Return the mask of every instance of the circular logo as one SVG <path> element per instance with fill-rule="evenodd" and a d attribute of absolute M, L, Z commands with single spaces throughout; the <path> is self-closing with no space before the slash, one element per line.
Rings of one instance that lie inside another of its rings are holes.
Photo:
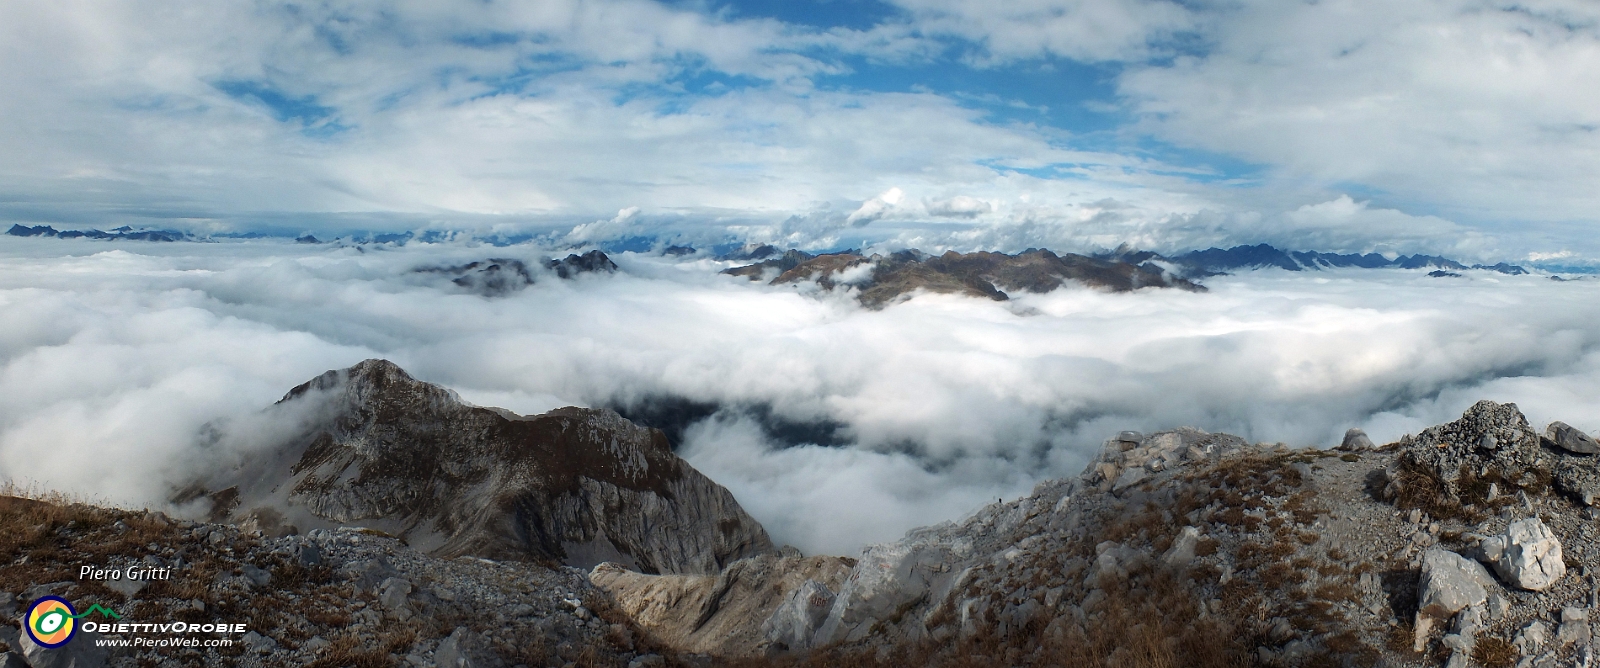
<path fill-rule="evenodd" d="M 62 598 L 54 596 L 45 596 L 35 601 L 28 610 L 24 626 L 31 640 L 42 647 L 53 648 L 62 646 L 72 638 L 76 630 L 76 612 L 69 602 Z"/>

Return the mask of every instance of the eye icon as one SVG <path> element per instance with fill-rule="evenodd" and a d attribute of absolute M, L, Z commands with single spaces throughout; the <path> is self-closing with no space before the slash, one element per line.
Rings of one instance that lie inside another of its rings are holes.
<path fill-rule="evenodd" d="M 62 598 L 54 596 L 46 596 L 37 600 L 31 605 L 25 618 L 25 628 L 31 640 L 44 648 L 55 648 L 65 644 L 72 638 L 76 629 L 76 612 L 69 602 Z"/>

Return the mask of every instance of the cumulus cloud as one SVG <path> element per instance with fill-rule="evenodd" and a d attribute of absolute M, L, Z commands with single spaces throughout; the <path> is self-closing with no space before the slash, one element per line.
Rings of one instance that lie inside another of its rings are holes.
<path fill-rule="evenodd" d="M 964 195 L 959 195 L 948 199 L 930 200 L 925 205 L 927 210 L 930 215 L 938 217 L 961 218 L 973 218 L 993 211 L 993 205 L 983 200 Z"/>
<path fill-rule="evenodd" d="M 812 551 L 842 552 L 972 510 L 985 501 L 1022 494 L 1041 478 L 1076 474 L 1104 439 L 1118 431 L 1193 425 L 1261 441 L 1328 446 L 1353 425 L 1384 441 L 1451 418 L 1479 398 L 1518 401 L 1536 422 L 1558 419 L 1599 431 L 1600 283 L 1473 272 L 1457 280 L 1404 271 L 1259 272 L 1211 279 L 1208 294 L 1148 290 L 1122 295 L 1070 288 L 999 302 L 928 294 L 880 311 L 865 311 L 844 294 L 814 293 L 721 277 L 717 261 L 620 254 L 618 275 L 542 280 L 525 290 L 491 300 L 414 269 L 497 256 L 536 261 L 550 251 L 526 246 L 490 248 L 464 243 L 334 248 L 281 243 L 135 244 L 0 238 L 0 438 L 0 476 L 135 503 L 156 502 L 191 457 L 199 426 L 217 419 L 247 420 L 289 388 L 327 369 L 382 356 L 475 402 L 532 414 L 562 405 L 617 405 L 655 396 L 722 405 L 723 411 L 687 429 L 681 453 L 734 492 L 778 539 Z M 807 445 L 761 427 L 762 410 L 792 424 L 835 424 L 839 445 Z"/>
<path fill-rule="evenodd" d="M 1121 93 L 1155 135 L 1186 145 L 1219 151 L 1268 166 L 1283 182 L 1359 183 L 1393 198 L 1471 220 L 1561 221 L 1590 218 L 1600 199 L 1588 175 L 1600 151 L 1600 67 L 1600 9 L 1590 3 L 1550 0 L 1521 3 L 1488 3 L 1472 0 L 1420 3 L 1394 3 L 1342 0 L 1310 3 L 1250 1 L 1216 7 L 1203 23 L 1208 49 L 1166 61 L 1131 67 L 1117 82 Z"/>
<path fill-rule="evenodd" d="M 1086 61 L 1141 60 L 1161 50 L 1159 44 L 1193 28 L 1197 18 L 1181 3 L 1158 0 L 1132 0 L 1117 2 L 1097 2 L 1090 0 L 1024 0 L 999 4 L 974 0 L 890 0 L 908 12 L 917 29 L 926 33 L 959 37 L 978 45 L 970 57 L 979 64 L 996 64 L 1018 59 L 1033 59 L 1054 56 Z"/>

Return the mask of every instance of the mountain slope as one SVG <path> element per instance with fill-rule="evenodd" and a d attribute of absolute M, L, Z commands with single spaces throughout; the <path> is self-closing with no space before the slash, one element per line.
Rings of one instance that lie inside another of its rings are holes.
<path fill-rule="evenodd" d="M 178 501 L 210 498 L 213 516 L 252 522 L 266 529 L 289 523 L 299 528 L 363 525 L 402 537 L 417 548 L 442 556 L 469 555 L 500 559 L 552 559 L 583 568 L 609 560 L 649 573 L 715 573 L 732 560 L 776 552 L 762 527 L 742 510 L 731 494 L 675 456 L 660 431 L 639 427 L 611 411 L 568 407 L 531 417 L 464 404 L 449 390 L 416 380 L 388 361 L 370 359 L 345 370 L 328 372 L 290 391 L 272 411 L 309 416 L 297 435 L 183 492 Z"/>

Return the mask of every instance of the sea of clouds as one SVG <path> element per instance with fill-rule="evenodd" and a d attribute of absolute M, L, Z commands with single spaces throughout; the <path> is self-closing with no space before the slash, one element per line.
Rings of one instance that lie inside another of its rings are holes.
<path fill-rule="evenodd" d="M 421 379 L 449 386 L 471 402 L 532 414 L 565 405 L 619 405 L 667 396 L 725 408 L 686 429 L 679 453 L 734 494 L 774 537 L 810 552 L 845 553 L 1025 492 L 1042 479 L 1075 474 L 1114 432 L 1190 425 L 1268 442 L 1330 447 L 1348 427 L 1363 427 L 1380 443 L 1450 419 L 1479 399 L 1517 402 L 1538 427 L 1555 418 L 1594 432 L 1600 426 L 1600 281 L 1469 272 L 1458 279 L 1400 270 L 1258 271 L 1208 279 L 1206 294 L 1151 289 L 1122 295 L 1072 287 L 1004 302 L 925 294 L 879 311 L 865 310 L 845 294 L 753 283 L 717 273 L 727 262 L 625 253 L 614 256 L 622 271 L 561 281 L 552 275 L 505 297 L 487 298 L 415 269 L 505 256 L 532 262 L 552 253 L 530 246 L 495 248 L 466 243 L 360 247 L 260 241 L 159 244 L 0 237 L 0 478 L 118 503 L 159 505 L 172 484 L 189 472 L 201 425 L 220 418 L 247 419 L 311 376 L 373 357 L 389 358 Z M 844 445 L 782 442 L 758 418 L 763 412 L 794 424 L 833 424 Z"/>

